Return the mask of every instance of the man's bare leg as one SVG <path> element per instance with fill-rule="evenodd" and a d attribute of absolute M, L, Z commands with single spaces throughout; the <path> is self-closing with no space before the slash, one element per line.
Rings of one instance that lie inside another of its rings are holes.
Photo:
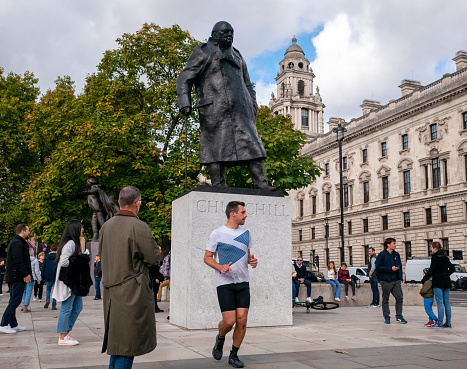
<path fill-rule="evenodd" d="M 212 355 L 214 359 L 219 360 L 223 357 L 223 347 L 225 340 L 225 335 L 232 330 L 233 325 L 236 323 L 236 310 L 228 311 L 222 313 L 223 318 L 218 325 L 219 329 L 219 333 L 216 338 L 216 342 L 212 351 Z"/>
<path fill-rule="evenodd" d="M 244 338 L 246 332 L 247 320 L 248 313 L 249 309 L 247 308 L 237 308 L 236 311 L 236 322 L 235 329 L 233 335 L 233 345 L 238 348 L 240 348 L 240 346 Z"/>

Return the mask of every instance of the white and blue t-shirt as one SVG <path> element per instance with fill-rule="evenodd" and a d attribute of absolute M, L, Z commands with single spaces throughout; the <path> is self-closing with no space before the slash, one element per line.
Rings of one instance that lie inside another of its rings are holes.
<path fill-rule="evenodd" d="M 215 253 L 214 258 L 216 262 L 222 265 L 232 263 L 230 267 L 232 270 L 224 274 L 216 270 L 216 287 L 223 285 L 235 283 L 249 282 L 248 259 L 248 251 L 252 246 L 250 232 L 246 229 L 240 226 L 236 229 L 231 229 L 225 226 L 222 226 L 212 232 L 206 246 L 206 250 Z"/>

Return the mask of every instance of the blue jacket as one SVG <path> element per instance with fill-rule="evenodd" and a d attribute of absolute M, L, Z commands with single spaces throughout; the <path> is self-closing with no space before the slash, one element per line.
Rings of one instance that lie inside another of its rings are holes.
<path fill-rule="evenodd" d="M 382 250 L 378 255 L 376 259 L 375 266 L 377 270 L 379 281 L 385 281 L 389 282 L 391 281 L 402 280 L 402 265 L 399 253 L 394 250 L 391 254 L 386 250 Z M 395 271 L 391 270 L 393 266 L 399 267 L 399 269 Z"/>
<path fill-rule="evenodd" d="M 41 270 L 42 281 L 43 280 L 50 282 L 51 281 L 55 281 L 57 267 L 57 263 L 55 261 L 56 253 L 50 253 L 45 255 Z"/>

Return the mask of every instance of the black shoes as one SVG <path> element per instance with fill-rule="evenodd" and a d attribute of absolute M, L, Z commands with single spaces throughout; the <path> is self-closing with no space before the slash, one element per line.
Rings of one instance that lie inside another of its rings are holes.
<path fill-rule="evenodd" d="M 155 313 L 165 312 L 164 311 L 164 310 L 157 307 L 155 309 Z"/>
<path fill-rule="evenodd" d="M 244 363 L 239 359 L 236 352 L 235 353 L 231 353 L 229 357 L 228 363 L 234 367 L 235 368 L 242 368 L 244 367 Z"/>
<path fill-rule="evenodd" d="M 214 359 L 219 360 L 222 358 L 223 354 L 223 348 L 225 340 L 225 336 L 224 338 L 221 338 L 219 334 L 216 337 L 216 342 L 214 346 L 212 351 L 212 355 Z M 230 357 L 229 359 L 229 364 L 230 362 Z"/>
<path fill-rule="evenodd" d="M 94 300 L 100 300 L 102 298 L 100 297 L 95 297 Z"/>

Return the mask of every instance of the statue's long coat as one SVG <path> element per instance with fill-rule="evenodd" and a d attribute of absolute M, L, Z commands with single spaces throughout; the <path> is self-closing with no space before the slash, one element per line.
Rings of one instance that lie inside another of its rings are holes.
<path fill-rule="evenodd" d="M 223 51 L 211 39 L 206 43 L 202 43 L 194 49 L 185 67 L 179 75 L 177 81 L 177 89 L 179 108 L 191 106 L 191 89 L 194 84 L 197 93 L 201 135 L 200 140 L 200 164 L 208 164 L 214 162 L 223 162 L 227 165 L 237 165 L 233 162 L 251 161 L 255 159 L 266 158 L 266 153 L 256 129 L 256 116 L 257 110 L 256 95 L 250 79 L 245 61 L 238 50 L 232 47 Z"/>
<path fill-rule="evenodd" d="M 104 309 L 105 331 L 102 350 L 110 355 L 137 356 L 153 351 L 157 344 L 156 340 L 155 309 L 154 295 L 151 287 L 148 266 L 158 264 L 161 258 L 160 251 L 151 233 L 149 226 L 137 218 L 132 212 L 120 210 L 115 216 L 106 222 L 100 230 L 99 245 L 99 254 L 101 258 L 102 274 L 102 280 L 104 287 Z"/>

